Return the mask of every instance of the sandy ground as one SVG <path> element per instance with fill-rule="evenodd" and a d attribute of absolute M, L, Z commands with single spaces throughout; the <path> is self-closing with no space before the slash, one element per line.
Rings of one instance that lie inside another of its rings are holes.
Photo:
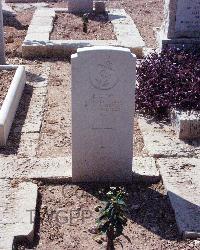
<path fill-rule="evenodd" d="M 15 71 L 14 70 L 10 71 L 6 70 L 0 70 L 0 109 L 1 107 L 3 102 L 6 96 L 7 92 L 9 88 L 15 73 Z"/>
<path fill-rule="evenodd" d="M 114 40 L 116 39 L 115 35 L 113 31 L 113 26 L 108 20 L 108 19 L 107 15 L 100 15 L 90 14 L 88 18 L 88 23 L 87 25 L 88 29 L 87 33 L 83 33 L 83 26 L 82 15 L 76 15 L 68 13 L 58 13 L 55 20 L 53 32 L 51 34 L 51 39 L 54 40 L 64 40 L 62 39 L 70 40 L 68 39 L 77 40 Z"/>
<path fill-rule="evenodd" d="M 106 244 L 105 240 L 105 236 L 98 236 L 95 229 L 96 223 L 99 213 L 95 211 L 97 206 L 104 207 L 103 196 L 99 194 L 99 190 L 107 188 L 96 184 L 69 185 L 65 184 L 54 185 L 45 183 L 40 183 L 40 195 L 38 217 L 41 220 L 37 220 L 37 226 L 38 233 L 36 236 L 34 244 L 30 246 L 25 241 L 23 246 L 18 245 L 18 250 L 30 249 L 45 250 L 61 250 L 65 249 L 70 250 L 74 249 L 81 250 L 89 249 L 90 250 L 105 249 Z M 128 222 L 123 234 L 115 244 L 115 249 L 119 250 L 123 249 L 146 250 L 198 250 L 200 246 L 200 241 L 181 241 L 177 228 L 173 212 L 169 200 L 164 191 L 162 183 L 151 185 L 135 185 L 125 186 L 129 196 L 127 202 L 128 213 L 127 211 Z"/>
<path fill-rule="evenodd" d="M 32 8 L 28 10 L 24 10 L 23 12 L 16 12 L 16 16 L 5 16 L 4 14 L 4 26 L 5 42 L 5 46 L 6 56 L 9 57 L 21 57 L 21 46 L 23 42 L 25 37 L 34 12 L 34 8 Z"/>

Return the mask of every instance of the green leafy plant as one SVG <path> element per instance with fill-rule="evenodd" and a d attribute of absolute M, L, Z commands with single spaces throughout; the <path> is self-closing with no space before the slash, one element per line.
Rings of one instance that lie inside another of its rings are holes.
<path fill-rule="evenodd" d="M 106 193 L 107 201 L 105 206 L 106 207 L 101 210 L 100 215 L 97 221 L 98 225 L 97 227 L 100 234 L 106 234 L 107 238 L 107 250 L 113 250 L 114 248 L 114 240 L 118 237 L 123 234 L 123 230 L 126 225 L 127 221 L 127 219 L 125 215 L 126 207 L 125 199 L 127 195 L 124 189 L 120 187 L 116 188 L 117 187 L 111 187 L 109 192 Z"/>
<path fill-rule="evenodd" d="M 87 13 L 85 14 L 84 14 L 82 18 L 83 24 L 83 32 L 86 33 L 87 33 L 88 29 L 88 25 L 89 19 L 88 21 L 89 17 L 89 14 Z"/>

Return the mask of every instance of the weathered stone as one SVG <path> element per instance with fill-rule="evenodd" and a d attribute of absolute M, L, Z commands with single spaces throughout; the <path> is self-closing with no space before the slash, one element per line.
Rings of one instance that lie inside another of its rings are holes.
<path fill-rule="evenodd" d="M 169 197 L 173 208 L 175 212 L 176 219 L 179 231 L 185 238 L 196 238 L 200 237 L 200 197 L 199 193 L 200 187 L 200 167 L 200 159 L 194 158 L 183 158 L 173 159 L 167 158 L 169 159 L 158 159 L 157 163 L 161 173 L 164 184 L 168 192 Z"/>
<path fill-rule="evenodd" d="M 33 41 L 48 41 L 49 39 L 49 33 L 47 32 L 48 33 L 43 32 L 37 33 L 39 32 L 35 33 L 37 32 L 33 33 L 30 33 L 26 35 L 25 40 L 26 41 L 30 41 L 28 40 Z M 36 38 L 37 36 L 37 40 L 35 40 Z"/>
<path fill-rule="evenodd" d="M 20 140 L 20 142 L 19 147 L 17 152 L 20 157 L 32 157 L 36 156 L 37 152 L 37 150 L 40 134 L 38 133 L 22 133 Z"/>
<path fill-rule="evenodd" d="M 35 212 L 37 200 L 37 185 L 30 182 L 16 183 L 16 184 L 12 181 L 8 179 L 3 179 L 5 180 L 0 179 L 0 201 L 1 199 L 0 208 L 0 249 L 10 250 L 14 248 L 12 248 L 14 237 L 21 237 L 19 238 L 25 237 L 32 242 L 34 236 L 34 232 Z"/>
<path fill-rule="evenodd" d="M 172 124 L 178 136 L 178 138 L 183 139 L 191 139 L 200 138 L 200 112 L 194 111 L 187 111 L 189 112 L 183 111 L 173 110 L 171 114 L 171 118 Z"/>
<path fill-rule="evenodd" d="M 155 158 L 166 157 L 198 157 L 200 154 L 200 142 L 197 140 L 192 142 L 182 141 L 176 137 L 173 130 L 171 126 L 166 125 L 157 123 L 155 122 L 141 117 L 141 118 L 138 119 L 138 123 L 143 136 L 145 148 L 150 156 L 157 157 Z"/>
<path fill-rule="evenodd" d="M 135 157 L 133 163 L 133 182 L 138 182 L 153 183 L 157 182 L 161 179 L 160 174 L 156 166 L 155 159 L 152 157 Z"/>
<path fill-rule="evenodd" d="M 51 157 L 45 158 L 29 157 L 31 158 L 19 158 L 15 156 L 1 157 L 0 179 L 15 178 L 20 179 L 24 178 L 33 179 L 42 179 L 53 180 L 64 179 L 70 183 L 72 179 L 72 159 L 71 154 L 64 157 L 60 157 L 52 158 Z M 155 164 L 154 158 L 148 157 L 133 157 L 132 172 L 133 182 L 137 182 L 154 183 L 160 180 L 160 175 L 158 170 Z"/>
<path fill-rule="evenodd" d="M 0 64 L 5 64 L 5 52 L 4 45 L 5 47 L 4 42 L 4 35 L 3 24 L 3 20 L 2 5 L 2 1 L 0 0 Z"/>
<path fill-rule="evenodd" d="M 164 22 L 158 35 L 158 41 L 160 46 L 164 47 L 168 46 L 173 47 L 179 47 L 184 46 L 188 47 L 200 44 L 200 9 L 199 0 L 165 0 Z"/>
<path fill-rule="evenodd" d="M 134 112 L 134 98 L 136 57 L 132 55 L 128 49 L 109 47 L 96 47 L 92 48 L 79 49 L 77 54 L 72 56 L 72 176 L 74 181 L 101 181 L 130 182 L 132 169 L 132 142 L 133 132 L 132 128 Z"/>
<path fill-rule="evenodd" d="M 93 11 L 93 0 L 68 0 L 68 11 L 72 13 L 88 13 Z"/>
<path fill-rule="evenodd" d="M 71 156 L 65 156 L 67 157 L 47 158 L 42 158 L 32 157 L 28 158 L 6 157 L 1 157 L 1 161 L 0 178 L 19 178 L 40 179 L 56 179 L 63 178 L 67 180 L 68 178 L 70 181 L 72 174 L 72 163 Z"/>
<path fill-rule="evenodd" d="M 8 136 L 17 110 L 24 88 L 26 80 L 25 68 L 23 66 L 19 66 L 16 71 L 11 83 L 5 99 L 3 102 L 0 113 L 0 144 L 1 146 L 5 146 L 7 141 Z"/>

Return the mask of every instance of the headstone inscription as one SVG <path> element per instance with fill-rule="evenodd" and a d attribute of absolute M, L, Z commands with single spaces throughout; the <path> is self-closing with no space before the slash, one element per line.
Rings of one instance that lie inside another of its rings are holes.
<path fill-rule="evenodd" d="M 200 0 L 165 0 L 164 19 L 163 26 L 162 24 L 161 30 L 158 35 L 159 43 L 161 47 L 165 45 L 179 45 L 183 45 L 187 47 L 200 44 Z"/>
<path fill-rule="evenodd" d="M 102 46 L 88 48 L 78 49 L 77 54 L 72 55 L 72 179 L 76 182 L 130 182 L 132 177 L 133 138 L 134 95 L 135 89 L 136 67 L 136 57 L 131 53 L 129 49 Z"/>

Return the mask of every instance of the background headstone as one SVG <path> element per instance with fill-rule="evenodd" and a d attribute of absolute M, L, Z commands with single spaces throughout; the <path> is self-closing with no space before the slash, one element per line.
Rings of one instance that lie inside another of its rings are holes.
<path fill-rule="evenodd" d="M 106 3 L 103 1 L 99 1 L 95 2 L 95 12 L 98 14 L 105 13 L 106 9 Z"/>
<path fill-rule="evenodd" d="M 2 1 L 0 0 L 0 64 L 5 64 L 5 52 L 4 45 L 5 47 L 4 42 L 4 37 L 3 24 L 3 20 L 2 5 Z"/>
<path fill-rule="evenodd" d="M 89 13 L 93 11 L 93 0 L 68 0 L 68 11 L 71 13 Z"/>
<path fill-rule="evenodd" d="M 165 0 L 164 15 L 164 21 L 160 31 L 158 35 L 160 46 L 167 44 L 170 44 L 190 46 L 197 44 L 200 45 L 200 0 Z"/>
<path fill-rule="evenodd" d="M 101 46 L 103 47 L 95 47 L 79 49 L 76 55 L 72 55 L 72 175 L 73 181 L 104 182 L 110 181 L 119 182 L 130 182 L 132 177 L 133 137 L 134 98 L 135 92 L 136 62 L 136 57 L 132 55 L 129 49 Z"/>

